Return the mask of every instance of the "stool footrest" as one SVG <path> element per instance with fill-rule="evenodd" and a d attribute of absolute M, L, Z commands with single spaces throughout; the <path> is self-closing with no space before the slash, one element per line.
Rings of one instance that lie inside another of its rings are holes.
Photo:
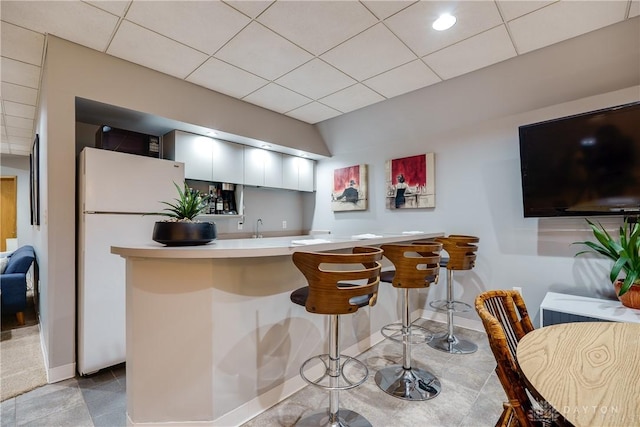
<path fill-rule="evenodd" d="M 408 333 L 409 341 L 412 344 L 423 344 L 429 342 L 432 338 L 432 333 L 422 326 L 410 324 Z M 396 342 L 403 343 L 404 341 L 403 327 L 402 323 L 393 323 L 383 326 L 381 329 L 381 333 L 384 337 Z"/>
<path fill-rule="evenodd" d="M 321 354 L 310 358 L 305 361 L 300 368 L 300 376 L 309 384 L 328 390 L 346 390 L 354 388 L 364 383 L 367 379 L 369 375 L 368 369 L 364 363 L 359 360 L 352 357 L 341 354 L 338 361 L 340 364 L 339 374 L 335 379 L 338 385 L 333 385 L 330 383 L 332 379 L 330 372 L 330 359 L 328 354 Z M 317 360 L 321 361 L 325 368 L 324 372 L 318 379 L 314 380 L 309 379 L 305 373 L 308 364 Z"/>
<path fill-rule="evenodd" d="M 429 305 L 434 309 L 438 311 L 449 311 L 450 308 L 454 312 L 459 313 L 472 311 L 472 306 L 464 302 L 460 301 L 435 300 L 430 302 Z"/>

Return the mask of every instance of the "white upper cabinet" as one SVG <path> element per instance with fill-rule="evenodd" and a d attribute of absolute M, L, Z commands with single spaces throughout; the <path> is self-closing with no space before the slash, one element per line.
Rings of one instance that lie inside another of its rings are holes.
<path fill-rule="evenodd" d="M 163 136 L 163 158 L 185 163 L 185 179 L 242 184 L 253 186 L 289 189 L 299 191 L 313 192 L 315 188 L 315 161 L 254 147 L 246 146 L 178 130 L 174 130 Z"/>
<path fill-rule="evenodd" d="M 282 188 L 282 154 L 254 147 L 244 147 L 244 185 L 263 186 L 277 188 Z"/>
<path fill-rule="evenodd" d="M 190 179 L 241 184 L 243 179 L 243 146 L 229 142 L 217 140 L 208 137 L 181 131 L 172 131 L 163 136 L 163 157 L 185 163 L 185 178 Z"/>
<path fill-rule="evenodd" d="M 241 184 L 244 178 L 243 173 L 243 163 L 244 151 L 242 145 L 224 141 L 212 139 L 212 181 L 221 182 Z"/>
<path fill-rule="evenodd" d="M 301 191 L 314 192 L 315 175 L 314 160 L 283 154 L 283 188 Z"/>

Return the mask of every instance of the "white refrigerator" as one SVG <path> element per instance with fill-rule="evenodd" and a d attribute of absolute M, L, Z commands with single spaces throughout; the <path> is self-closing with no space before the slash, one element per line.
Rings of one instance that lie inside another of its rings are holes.
<path fill-rule="evenodd" d="M 111 254 L 110 249 L 112 245 L 152 243 L 153 223 L 163 217 L 143 214 L 162 211 L 166 206 L 159 201 L 171 201 L 179 196 L 173 182 L 182 188 L 184 180 L 184 163 L 87 147 L 80 153 L 78 188 L 79 199 L 77 263 L 77 308 L 78 312 L 77 343 L 77 367 L 80 374 L 85 375 L 125 361 L 125 260 L 119 256 Z"/>

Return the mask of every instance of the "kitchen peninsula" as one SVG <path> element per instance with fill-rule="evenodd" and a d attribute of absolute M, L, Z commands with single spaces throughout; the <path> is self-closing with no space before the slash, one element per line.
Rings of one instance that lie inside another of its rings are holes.
<path fill-rule="evenodd" d="M 249 239 L 217 240 L 206 246 L 164 247 L 154 243 L 112 247 L 111 252 L 126 258 L 126 325 L 127 413 L 129 425 L 147 424 L 221 426 L 241 424 L 306 385 L 299 376 L 299 368 L 306 358 L 325 352 L 326 316 L 309 316 L 305 309 L 290 303 L 290 292 L 307 283 L 290 259 L 294 251 L 342 251 L 357 246 L 411 241 L 440 236 L 444 233 L 411 233 L 372 235 L 368 237 L 323 235 Z M 380 286 L 378 304 L 342 318 L 342 353 L 353 355 L 361 353 L 383 337 L 378 332 L 383 325 L 396 321 L 400 316 L 395 289 L 390 286 Z"/>

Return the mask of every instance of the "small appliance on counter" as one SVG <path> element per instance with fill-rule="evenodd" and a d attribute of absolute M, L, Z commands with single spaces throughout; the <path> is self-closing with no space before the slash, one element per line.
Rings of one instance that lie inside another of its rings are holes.
<path fill-rule="evenodd" d="M 107 125 L 101 125 L 96 134 L 95 147 L 101 149 L 158 158 L 160 157 L 160 139 L 158 136 L 145 134 L 127 130 L 114 128 Z"/>

